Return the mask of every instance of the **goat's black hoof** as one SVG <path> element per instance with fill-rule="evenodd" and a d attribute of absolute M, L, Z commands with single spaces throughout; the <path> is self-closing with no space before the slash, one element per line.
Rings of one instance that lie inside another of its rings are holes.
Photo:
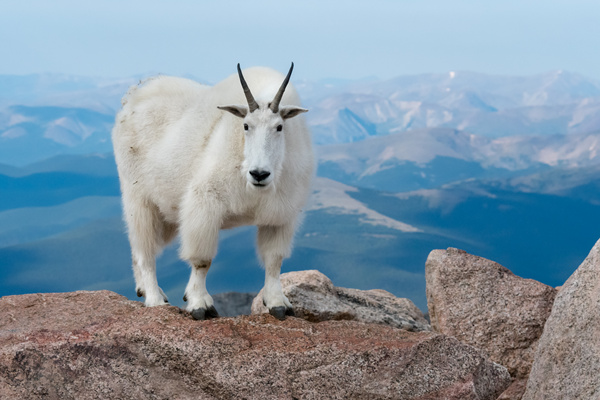
<path fill-rule="evenodd" d="M 191 313 L 192 317 L 196 320 L 205 320 L 219 317 L 219 315 L 217 311 L 214 306 L 210 306 L 208 309 L 202 308 L 194 309 Z"/>
<path fill-rule="evenodd" d="M 206 311 L 206 317 L 209 319 L 214 318 L 218 318 L 219 316 L 218 312 L 217 311 L 214 306 L 210 306 Z"/>
<path fill-rule="evenodd" d="M 288 308 L 284 306 L 280 306 L 278 307 L 274 307 L 269 309 L 269 313 L 276 318 L 280 320 L 285 320 L 286 315 L 287 316 L 295 316 L 295 314 L 292 308 Z"/>
<path fill-rule="evenodd" d="M 183 297 L 183 301 L 186 302 L 187 302 L 187 295 L 184 295 Z"/>
<path fill-rule="evenodd" d="M 196 320 L 205 320 L 206 318 L 206 309 L 202 308 L 197 308 L 199 309 L 194 309 L 191 313 L 192 317 Z"/>
<path fill-rule="evenodd" d="M 137 289 L 136 293 L 138 297 L 144 297 L 145 294 L 144 293 L 141 289 Z"/>

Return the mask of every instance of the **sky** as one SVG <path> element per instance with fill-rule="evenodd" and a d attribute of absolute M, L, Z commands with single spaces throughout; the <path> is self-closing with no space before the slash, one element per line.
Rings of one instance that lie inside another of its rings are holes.
<path fill-rule="evenodd" d="M 384 79 L 406 74 L 443 73 L 454 70 L 506 75 L 528 75 L 560 69 L 577 72 L 600 81 L 600 3 L 596 0 L 365 0 L 278 0 L 229 1 L 181 0 L 104 0 L 95 2 L 76 0 L 9 0 L 0 2 L 0 74 L 62 73 L 88 76 L 121 77 L 152 73 L 190 75 L 213 83 L 233 73 L 238 62 L 243 66 L 264 65 L 285 71 L 294 60 L 296 78 L 313 80 L 329 78 L 356 79 L 371 77 Z"/>

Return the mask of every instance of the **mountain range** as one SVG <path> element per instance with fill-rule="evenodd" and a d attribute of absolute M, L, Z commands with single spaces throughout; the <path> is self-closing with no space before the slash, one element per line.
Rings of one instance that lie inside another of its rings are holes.
<path fill-rule="evenodd" d="M 307 116 L 316 144 L 318 171 L 292 258 L 284 262 L 284 271 L 317 268 L 331 277 L 336 285 L 363 289 L 380 288 L 410 299 L 425 310 L 424 263 L 429 250 L 454 246 L 504 264 L 518 274 L 556 286 L 563 283 L 600 235 L 600 165 L 597 155 L 600 132 L 600 84 L 571 72 L 556 71 L 531 77 L 500 77 L 464 72 L 410 76 L 387 80 L 300 82 L 295 83 L 310 111 Z M 68 291 L 80 289 L 110 289 L 134 298 L 128 242 L 121 217 L 118 179 L 110 142 L 110 131 L 121 95 L 139 78 L 116 79 L 82 78 L 59 75 L 36 75 L 19 77 L 0 75 L 0 295 L 42 291 Z M 209 275 L 209 291 L 259 291 L 264 278 L 254 251 L 255 228 L 247 227 L 222 233 L 219 253 Z M 166 249 L 158 263 L 159 282 L 174 304 L 178 305 L 190 270 L 178 259 L 176 244 Z"/>
<path fill-rule="evenodd" d="M 561 136 L 573 134 L 584 135 L 600 131 L 600 83 L 563 70 L 529 77 L 504 77 L 465 72 L 406 76 L 384 81 L 346 81 L 298 82 L 297 87 L 310 111 L 307 115 L 316 145 L 355 142 L 373 136 L 386 136 L 418 129 L 447 128 L 486 138 L 500 138 L 510 136 Z M 129 86 L 138 82 L 140 78 L 115 79 L 74 77 L 59 75 L 0 76 L 0 162 L 23 166 L 59 154 L 81 154 L 110 151 L 110 132 L 121 98 Z"/>
<path fill-rule="evenodd" d="M 548 135 L 592 132 L 599 127 L 600 83 L 577 74 L 564 71 L 555 71 L 530 77 L 512 77 L 492 76 L 467 72 L 450 72 L 446 74 L 427 74 L 401 77 L 385 81 L 351 83 L 330 88 L 322 98 L 314 94 L 307 100 L 313 112 L 308 117 L 312 125 L 316 143 L 325 144 L 361 140 L 368 136 L 394 134 L 412 129 L 442 127 L 456 129 L 485 137 L 498 137 L 518 135 Z"/>

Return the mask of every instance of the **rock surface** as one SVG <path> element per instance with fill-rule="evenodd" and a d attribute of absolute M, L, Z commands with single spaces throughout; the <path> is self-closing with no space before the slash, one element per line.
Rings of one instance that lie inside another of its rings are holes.
<path fill-rule="evenodd" d="M 195 322 L 188 313 L 171 306 L 149 308 L 108 291 L 53 294 L 35 294 L 0 298 L 0 399 L 240 399 L 244 398 L 285 399 L 495 399 L 509 383 L 510 377 L 504 367 L 486 360 L 480 351 L 447 336 L 430 332 L 411 332 L 386 326 L 349 321 L 332 321 L 313 323 L 296 318 L 279 321 L 269 315 L 247 316 Z"/>
<path fill-rule="evenodd" d="M 561 288 L 558 294 L 550 316 L 547 321 L 544 332 L 540 340 L 524 398 L 528 400 L 541 399 L 582 399 L 596 400 L 600 399 L 600 241 L 598 241 L 584 261 Z"/>
<path fill-rule="evenodd" d="M 307 270 L 281 274 L 281 280 L 283 291 L 293 305 L 296 316 L 314 322 L 333 320 L 352 320 L 387 325 L 411 331 L 431 331 L 430 327 L 422 312 L 409 300 L 404 298 L 399 298 L 384 290 L 363 290 L 335 287 L 327 276 L 316 270 Z M 252 303 L 252 314 L 260 314 L 269 312 L 262 302 L 262 289 Z"/>
<path fill-rule="evenodd" d="M 521 400 L 523 396 L 526 389 L 527 377 L 522 379 L 515 379 L 508 389 L 504 391 L 501 395 L 497 400 Z"/>
<path fill-rule="evenodd" d="M 446 250 L 435 250 L 430 253 L 426 263 L 427 298 L 431 322 L 434 331 L 452 336 L 463 342 L 486 351 L 490 359 L 507 367 L 515 381 L 505 399 L 520 399 L 524 391 L 526 380 L 530 371 L 538 341 L 542 333 L 545 322 L 549 315 L 556 295 L 556 289 L 533 280 L 520 278 L 504 267 L 492 261 L 469 254 L 461 250 L 450 248 Z"/>

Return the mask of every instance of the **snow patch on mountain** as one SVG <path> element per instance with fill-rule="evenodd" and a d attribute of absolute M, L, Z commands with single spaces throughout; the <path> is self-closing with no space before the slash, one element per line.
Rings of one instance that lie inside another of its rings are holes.
<path fill-rule="evenodd" d="M 427 206 L 431 209 L 439 209 L 443 215 L 449 214 L 458 205 L 473 197 L 480 197 L 493 199 L 497 197 L 485 189 L 474 185 L 454 186 L 456 185 L 445 185 L 437 189 L 422 189 L 404 193 L 390 194 L 390 196 L 403 200 L 418 197 L 423 199 L 427 202 Z"/>
<path fill-rule="evenodd" d="M 367 207 L 366 205 L 351 197 L 347 192 L 357 192 L 359 189 L 325 178 L 316 178 L 313 184 L 313 193 L 308 203 L 307 211 L 321 210 L 325 209 L 328 213 L 335 214 L 360 215 L 359 220 L 361 223 L 385 227 L 404 232 L 421 232 L 421 230 L 408 224 L 395 220 Z"/>

